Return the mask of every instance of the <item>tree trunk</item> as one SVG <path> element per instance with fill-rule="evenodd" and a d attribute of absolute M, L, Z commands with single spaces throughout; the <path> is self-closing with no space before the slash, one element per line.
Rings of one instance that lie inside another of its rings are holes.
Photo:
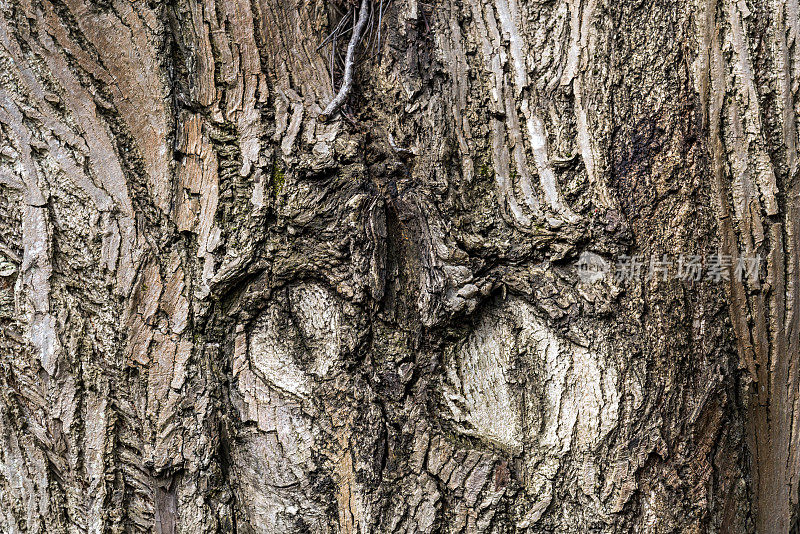
<path fill-rule="evenodd" d="M 224 533 L 796 532 L 798 528 L 800 393 L 800 186 L 797 125 L 800 118 L 800 8 L 797 0 L 664 0 L 650 3 L 595 0 L 338 0 L 95 0 L 0 0 L 0 532 L 7 533 L 113 532 Z M 648 276 L 649 261 L 713 255 L 731 260 L 761 256 L 765 261 L 748 278 Z M 342 107 L 320 116 L 343 85 L 351 36 L 362 9 L 370 10 L 362 38 L 354 40 L 353 82 Z M 615 267 L 635 255 L 645 263 L 640 276 L 615 276 Z M 586 277 L 585 261 L 612 268 Z"/>

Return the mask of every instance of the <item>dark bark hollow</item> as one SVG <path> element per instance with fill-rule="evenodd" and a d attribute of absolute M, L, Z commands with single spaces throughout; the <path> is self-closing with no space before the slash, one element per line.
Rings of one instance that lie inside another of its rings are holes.
<path fill-rule="evenodd" d="M 713 0 L 642 2 L 492 0 L 325 2 L 321 0 L 175 1 L 1 0 L 0 19 L 0 532 L 316 533 L 551 532 L 791 532 L 797 530 L 800 306 L 798 139 L 800 76 L 800 11 L 797 0 Z M 581 262 L 700 256 L 765 259 L 755 277 L 725 280 L 646 277 L 582 276 Z M 370 14 L 349 66 L 354 78 L 340 105 L 332 99 L 343 86 L 351 34 L 365 8 Z"/>

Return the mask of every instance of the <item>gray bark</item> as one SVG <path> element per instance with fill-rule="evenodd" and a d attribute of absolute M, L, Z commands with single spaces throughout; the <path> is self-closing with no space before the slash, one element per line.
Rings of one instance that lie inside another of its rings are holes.
<path fill-rule="evenodd" d="M 225 533 L 796 532 L 798 522 L 800 310 L 798 123 L 800 116 L 800 11 L 797 0 L 664 0 L 652 3 L 593 0 L 514 0 L 372 1 L 349 95 L 340 113 L 318 120 L 340 86 L 356 2 L 312 0 L 174 0 L 168 3 L 116 0 L 0 0 L 0 533 L 110 532 Z M 582 280 L 575 265 L 585 252 L 606 258 L 722 254 L 766 258 L 757 280 Z"/>

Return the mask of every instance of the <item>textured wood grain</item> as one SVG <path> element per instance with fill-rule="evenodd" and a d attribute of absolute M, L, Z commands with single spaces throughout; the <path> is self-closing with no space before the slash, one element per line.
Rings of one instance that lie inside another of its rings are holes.
<path fill-rule="evenodd" d="M 321 0 L 187 1 L 0 0 L 0 532 L 316 533 L 553 532 L 794 532 L 798 527 L 800 311 L 798 132 L 800 78 L 800 11 L 797 0 L 657 2 L 486 0 L 327 2 Z M 580 278 L 576 266 L 586 252 L 605 258 L 724 254 L 765 259 L 756 278 L 724 280 Z M 349 95 L 338 114 L 319 120 L 341 85 L 348 41 L 362 3 L 370 9 Z"/>

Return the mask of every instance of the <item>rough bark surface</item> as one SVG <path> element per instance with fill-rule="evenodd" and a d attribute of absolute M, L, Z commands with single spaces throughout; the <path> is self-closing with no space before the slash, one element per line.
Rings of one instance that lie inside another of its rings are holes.
<path fill-rule="evenodd" d="M 606 0 L 479 0 L 326 2 L 322 0 L 0 0 L 0 533 L 105 532 L 224 533 L 796 532 L 798 519 L 800 405 L 800 182 L 798 158 L 800 103 L 800 10 L 797 0 L 610 1 Z M 587 251 L 613 262 L 619 255 L 759 254 L 767 260 L 756 277 L 719 285 L 713 281 L 580 279 L 575 264 Z M 347 36 L 364 4 L 371 10 L 348 99 L 339 112 L 318 120 L 340 87 Z"/>

